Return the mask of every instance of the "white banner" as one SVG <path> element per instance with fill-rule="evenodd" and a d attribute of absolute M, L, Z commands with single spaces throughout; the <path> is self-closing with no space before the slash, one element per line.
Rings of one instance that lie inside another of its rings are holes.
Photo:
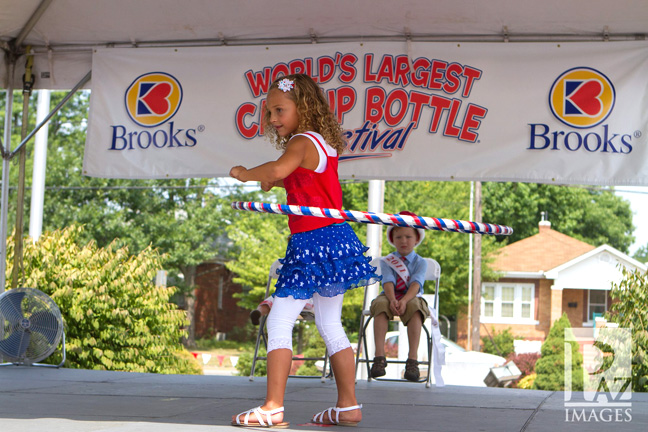
<path fill-rule="evenodd" d="M 347 149 L 341 157 L 340 176 L 344 178 L 410 180 L 481 180 L 603 185 L 648 185 L 648 42 L 583 43 L 415 43 L 383 42 L 244 47 L 98 49 L 93 56 L 92 94 L 83 173 L 91 176 L 117 178 L 170 178 L 227 176 L 230 168 L 239 164 L 249 167 L 278 158 L 278 151 L 262 136 L 261 117 L 267 89 L 274 78 L 289 73 L 308 73 L 321 84 L 347 134 Z"/>

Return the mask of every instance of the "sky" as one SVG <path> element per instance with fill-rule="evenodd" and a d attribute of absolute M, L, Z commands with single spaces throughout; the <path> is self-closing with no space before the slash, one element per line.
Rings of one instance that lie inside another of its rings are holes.
<path fill-rule="evenodd" d="M 648 187 L 617 186 L 616 188 L 616 194 L 622 197 L 630 202 L 633 213 L 633 224 L 635 228 L 634 234 L 635 238 L 635 243 L 631 246 L 629 255 L 632 257 L 637 250 L 648 243 Z"/>

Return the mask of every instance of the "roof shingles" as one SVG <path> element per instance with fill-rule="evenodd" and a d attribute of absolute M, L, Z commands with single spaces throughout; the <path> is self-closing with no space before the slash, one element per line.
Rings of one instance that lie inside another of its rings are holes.
<path fill-rule="evenodd" d="M 503 247 L 499 252 L 492 266 L 495 271 L 504 272 L 530 272 L 547 271 L 565 263 L 594 249 L 596 247 L 551 229 L 548 225 L 541 225 L 538 234 Z"/>

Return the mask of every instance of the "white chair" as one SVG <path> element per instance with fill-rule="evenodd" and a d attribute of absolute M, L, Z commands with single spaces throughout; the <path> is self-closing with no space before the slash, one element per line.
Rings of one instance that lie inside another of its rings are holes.
<path fill-rule="evenodd" d="M 443 386 L 440 368 L 445 362 L 445 351 L 443 346 L 440 342 L 440 334 L 438 321 L 439 299 L 439 283 L 441 271 L 441 267 L 436 260 L 429 258 L 424 258 L 428 265 L 425 277 L 425 281 L 434 281 L 435 285 L 433 295 L 424 295 L 430 309 L 431 314 L 422 327 L 426 335 L 427 347 L 427 375 L 420 378 L 419 382 L 425 382 L 428 389 L 431 385 L 432 371 L 432 359 L 435 358 L 434 367 L 434 374 L 437 386 Z M 383 381 L 407 381 L 404 379 L 382 378 L 371 378 L 370 369 L 373 362 L 373 357 L 369 357 L 368 349 L 366 339 L 366 331 L 373 317 L 370 315 L 370 311 L 363 306 L 358 337 L 358 343 L 356 357 L 356 377 L 359 363 L 365 363 L 367 371 L 367 378 L 369 382 L 373 379 Z M 380 271 L 380 261 L 382 257 L 372 259 L 372 264 Z M 406 360 L 387 360 L 391 364 L 405 364 Z M 365 290 L 365 297 L 362 305 L 367 305 L 367 290 Z M 429 319 L 432 330 L 431 332 L 426 324 Z M 398 317 L 394 317 L 394 321 L 399 321 Z M 420 362 L 420 364 L 425 364 L 425 362 Z"/>
<path fill-rule="evenodd" d="M 267 361 L 267 356 L 259 356 L 259 348 L 262 340 L 267 351 L 267 334 L 266 325 L 267 315 L 263 315 L 260 320 L 259 326 L 249 380 L 253 382 L 256 364 L 258 360 Z M 322 375 L 290 375 L 290 377 L 299 378 L 320 378 L 322 382 L 326 382 L 328 363 L 328 355 L 326 351 L 323 357 L 301 357 L 293 356 L 293 360 L 298 361 L 323 361 Z M 274 284 L 273 282 L 278 278 L 278 270 L 283 266 L 277 259 L 270 267 L 264 298 L 268 297 Z M 313 321 L 313 314 L 303 314 L 299 316 L 298 321 Z"/>

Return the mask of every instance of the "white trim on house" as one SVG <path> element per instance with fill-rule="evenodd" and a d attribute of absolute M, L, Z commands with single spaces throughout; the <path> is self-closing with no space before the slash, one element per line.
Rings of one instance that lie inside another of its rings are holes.
<path fill-rule="evenodd" d="M 545 272 L 546 279 L 554 279 L 554 286 L 561 289 L 611 290 L 613 284 L 618 282 L 623 278 L 620 266 L 632 271 L 636 269 L 645 272 L 647 266 L 631 258 L 627 255 L 608 245 L 603 245 L 550 270 Z"/>
<path fill-rule="evenodd" d="M 502 272 L 500 278 L 500 279 L 507 278 L 531 279 L 545 279 L 545 271 L 540 270 L 536 272 L 520 271 Z"/>
<path fill-rule="evenodd" d="M 603 252 L 608 252 L 619 260 L 626 263 L 626 267 L 630 267 L 632 269 L 638 269 L 644 272 L 648 271 L 648 266 L 634 259 L 622 252 L 606 244 L 598 247 L 588 252 L 562 264 L 552 269 L 545 271 L 544 274 L 548 279 L 556 279 L 557 274 L 584 261 L 589 259 L 594 256 Z"/>
<path fill-rule="evenodd" d="M 535 320 L 536 288 L 535 283 L 503 282 L 484 282 L 482 285 L 482 290 L 480 314 L 480 321 L 486 323 L 521 324 L 530 324 L 535 325 L 539 323 Z M 512 299 L 504 301 L 502 293 L 504 289 L 512 289 Z M 525 300 L 524 296 L 525 289 L 530 296 Z M 486 293 L 486 290 L 492 290 L 492 297 Z"/>

